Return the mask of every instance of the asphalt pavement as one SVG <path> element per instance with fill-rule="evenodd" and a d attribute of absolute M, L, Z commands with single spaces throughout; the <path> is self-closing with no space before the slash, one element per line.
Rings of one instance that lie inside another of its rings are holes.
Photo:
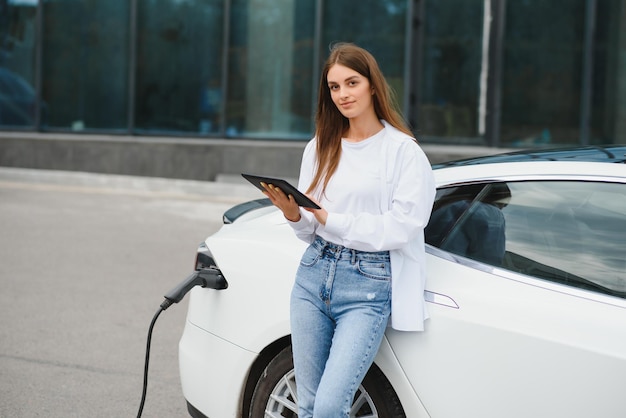
<path fill-rule="evenodd" d="M 221 226 L 221 214 L 234 204 L 263 196 L 250 185 L 239 181 L 208 182 L 9 168 L 0 169 L 0 418 L 40 417 L 136 417 L 141 397 L 148 327 L 165 294 L 191 272 L 197 245 Z M 178 375 L 177 344 L 183 330 L 187 305 L 184 299 L 161 314 L 154 327 L 149 372 L 149 383 L 143 418 L 188 417 Z"/>

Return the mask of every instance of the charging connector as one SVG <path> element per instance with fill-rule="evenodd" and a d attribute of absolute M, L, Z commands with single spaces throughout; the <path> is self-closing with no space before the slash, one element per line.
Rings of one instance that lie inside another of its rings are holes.
<path fill-rule="evenodd" d="M 164 311 L 166 309 L 174 303 L 180 302 L 183 298 L 193 287 L 198 286 L 219 290 L 227 289 L 228 284 L 218 268 L 206 268 L 195 271 L 191 274 L 183 281 L 178 285 L 172 289 L 165 295 L 165 299 L 161 305 Z"/>
<path fill-rule="evenodd" d="M 179 284 L 168 292 L 151 322 L 148 333 L 145 360 L 143 389 L 142 396 L 138 412 L 137 418 L 141 417 L 146 398 L 148 377 L 149 359 L 151 341 L 153 329 L 156 321 L 160 314 L 170 306 L 181 301 L 184 297 L 193 287 L 198 286 L 219 290 L 227 289 L 228 285 L 220 270 L 216 268 L 203 268 L 195 271 Z"/>

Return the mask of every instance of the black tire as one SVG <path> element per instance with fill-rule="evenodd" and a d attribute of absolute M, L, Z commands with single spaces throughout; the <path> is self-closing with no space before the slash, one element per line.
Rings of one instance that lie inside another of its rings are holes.
<path fill-rule="evenodd" d="M 281 351 L 267 366 L 257 382 L 251 401 L 249 418 L 255 418 L 280 417 L 293 418 L 297 417 L 297 411 L 295 391 L 295 380 L 293 372 L 293 358 L 290 346 Z M 384 418 L 405 418 L 406 416 L 398 397 L 388 381 L 375 364 L 369 370 L 357 392 L 354 400 L 361 399 L 361 403 L 356 411 L 351 414 L 351 418 L 365 416 Z"/>

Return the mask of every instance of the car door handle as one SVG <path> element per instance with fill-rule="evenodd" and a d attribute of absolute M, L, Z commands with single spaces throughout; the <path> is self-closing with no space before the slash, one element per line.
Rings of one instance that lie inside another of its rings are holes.
<path fill-rule="evenodd" d="M 425 290 L 424 295 L 426 301 L 432 303 L 457 309 L 459 309 L 458 305 L 451 297 L 431 291 Z"/>

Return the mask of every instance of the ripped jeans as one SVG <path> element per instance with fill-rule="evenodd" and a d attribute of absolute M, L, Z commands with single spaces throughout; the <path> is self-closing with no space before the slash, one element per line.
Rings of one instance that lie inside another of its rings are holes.
<path fill-rule="evenodd" d="M 391 307 L 391 266 L 389 252 L 364 252 L 343 247 L 316 237 L 315 241 L 309 246 L 302 257 L 291 296 L 291 328 L 299 418 L 327 418 L 348 417 L 354 395 L 375 357 L 386 329 Z"/>

